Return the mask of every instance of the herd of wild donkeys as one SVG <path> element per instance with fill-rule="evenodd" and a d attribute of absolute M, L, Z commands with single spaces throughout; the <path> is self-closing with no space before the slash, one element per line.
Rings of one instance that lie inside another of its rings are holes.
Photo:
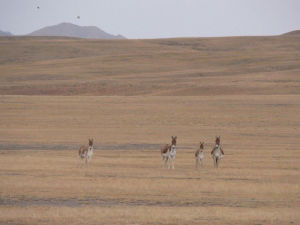
<path fill-rule="evenodd" d="M 176 150 L 177 136 L 174 137 L 172 136 L 171 144 L 165 144 L 161 149 L 161 154 L 163 162 L 163 166 L 164 168 L 168 165 L 169 170 L 170 168 L 174 169 L 175 167 Z M 85 160 L 85 164 L 86 162 L 87 166 L 92 157 L 94 148 L 93 145 L 93 139 L 89 139 L 89 145 L 87 146 L 81 146 L 79 150 L 79 158 L 81 162 Z M 215 141 L 215 145 L 211 152 L 211 155 L 213 159 L 215 168 L 218 168 L 219 162 L 223 157 L 224 156 L 224 152 L 220 144 L 220 136 L 217 136 Z M 196 164 L 196 168 L 199 169 L 202 164 L 202 162 L 204 158 L 204 142 L 200 142 L 200 147 L 196 150 L 195 155 Z"/>

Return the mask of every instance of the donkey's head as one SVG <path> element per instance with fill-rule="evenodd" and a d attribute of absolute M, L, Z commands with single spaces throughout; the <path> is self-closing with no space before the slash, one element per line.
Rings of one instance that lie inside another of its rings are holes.
<path fill-rule="evenodd" d="M 204 142 L 200 142 L 200 149 L 204 149 Z"/>
<path fill-rule="evenodd" d="M 172 143 L 171 141 L 172 145 L 175 145 L 176 147 L 177 136 L 172 137 L 174 136 L 170 137 L 172 138 Z"/>
<path fill-rule="evenodd" d="M 93 137 L 91 140 L 89 137 L 89 146 L 93 146 Z"/>
<path fill-rule="evenodd" d="M 220 143 L 220 136 L 216 136 L 216 140 L 215 141 L 216 145 L 218 145 L 219 147 Z"/>

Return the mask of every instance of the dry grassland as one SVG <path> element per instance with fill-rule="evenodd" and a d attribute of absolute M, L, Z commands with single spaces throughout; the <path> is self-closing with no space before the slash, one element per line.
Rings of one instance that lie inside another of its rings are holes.
<path fill-rule="evenodd" d="M 300 134 L 300 97 L 296 95 L 272 96 L 249 96 L 173 97 L 62 97 L 40 96 L 1 96 L 0 139 L 1 143 L 0 160 L 0 223 L 5 224 L 252 224 L 300 224 L 299 138 Z M 178 149 L 175 170 L 163 170 L 158 146 L 169 141 L 171 135 L 178 135 Z M 94 136 L 96 151 L 89 168 L 78 168 L 77 151 L 79 144 L 86 143 L 89 136 Z M 214 169 L 212 160 L 209 155 L 216 134 L 220 133 L 226 156 L 221 162 L 218 170 Z M 195 171 L 193 154 L 200 140 L 206 141 L 204 167 L 199 171 Z"/>
<path fill-rule="evenodd" d="M 43 95 L 51 95 L 130 96 L 137 95 L 182 96 L 203 96 L 248 94 L 300 94 L 300 35 L 284 35 L 271 37 L 236 37 L 214 38 L 190 38 L 143 40 L 86 40 L 63 38 L 20 37 L 6 38 L 0 38 L 0 72 L 0 94 Z"/>
<path fill-rule="evenodd" d="M 300 224 L 300 148 L 300 35 L 284 35 L 271 37 L 186 38 L 147 40 L 86 40 L 66 38 L 17 37 L 0 38 L 0 224 L 20 225 L 45 224 L 209 224 L 215 225 L 232 224 L 252 225 L 267 224 L 277 225 Z M 178 135 L 178 147 L 175 170 L 163 169 L 159 150 L 161 145 L 169 142 L 172 135 Z M 78 168 L 77 150 L 90 137 L 94 137 L 96 151 L 89 167 Z M 225 154 L 218 169 L 214 169 L 212 160 L 209 155 L 216 135 L 220 135 Z M 206 142 L 204 165 L 199 172 L 195 170 L 194 153 L 200 141 Z"/>

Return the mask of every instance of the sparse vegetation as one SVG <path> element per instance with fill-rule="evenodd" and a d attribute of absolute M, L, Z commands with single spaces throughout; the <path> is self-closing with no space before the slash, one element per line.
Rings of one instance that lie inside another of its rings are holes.
<path fill-rule="evenodd" d="M 298 146 L 300 117 L 299 96 L 280 96 L 142 97 L 96 97 L 2 96 L 0 103 L 1 112 L 0 141 L 6 145 L 1 147 L 0 156 L 1 198 L 0 223 L 7 224 L 98 224 L 197 224 L 201 222 L 207 224 L 280 224 L 299 223 L 299 155 Z M 175 170 L 162 169 L 159 145 L 169 143 L 171 134 L 178 135 L 176 166 Z M 77 168 L 79 146 L 87 141 L 88 135 L 94 138 L 95 152 L 89 168 Z M 225 155 L 218 170 L 214 169 L 210 153 L 216 133 L 221 134 Z M 200 171 L 195 171 L 194 152 L 200 139 L 206 142 L 204 164 Z M 26 146 L 27 150 L 6 150 L 17 145 Z M 41 146 L 42 150 L 38 150 L 36 146 Z M 30 150 L 31 146 L 37 150 Z M 47 151 L 47 147 L 54 149 Z"/>
<path fill-rule="evenodd" d="M 300 86 L 300 79 L 298 75 L 300 70 L 300 35 L 283 36 L 269 37 L 239 37 L 217 38 L 189 38 L 146 40 L 88 40 L 65 38 L 50 38 L 24 37 L 0 38 L 0 68 L 1 72 L 0 81 L 0 94 L 43 95 L 67 95 L 114 96 L 150 95 L 171 96 L 192 96 L 250 94 L 299 94 Z"/>
<path fill-rule="evenodd" d="M 204 224 L 220 225 L 227 224 L 273 224 L 300 224 L 299 158 L 300 116 L 299 36 L 294 35 L 278 37 L 255 37 L 143 40 L 83 40 L 67 38 L 41 38 L 25 37 L 0 38 L 0 224 Z M 160 147 L 169 142 L 172 135 L 177 135 L 176 170 L 162 169 Z M 94 138 L 95 151 L 89 168 L 78 168 L 78 148 L 89 139 Z M 222 135 L 221 143 L 225 153 L 219 169 L 215 169 L 210 154 L 216 135 Z M 196 171 L 194 153 L 201 141 L 205 142 L 203 167 Z"/>

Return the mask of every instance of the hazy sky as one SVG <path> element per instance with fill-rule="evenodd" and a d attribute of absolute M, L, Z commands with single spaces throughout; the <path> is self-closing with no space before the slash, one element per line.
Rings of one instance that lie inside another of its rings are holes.
<path fill-rule="evenodd" d="M 9 31 L 15 34 L 26 34 L 45 26 L 57 24 L 63 22 L 69 22 L 81 25 L 92 25 L 97 26 L 107 32 L 113 34 L 121 34 L 129 38 L 152 38 L 171 37 L 202 36 L 225 36 L 248 35 L 272 35 L 279 34 L 300 28 L 300 0 L 0 0 L 0 30 Z M 75 19 L 79 15 L 81 19 Z M 40 6 L 39 11 L 36 6 Z"/>

